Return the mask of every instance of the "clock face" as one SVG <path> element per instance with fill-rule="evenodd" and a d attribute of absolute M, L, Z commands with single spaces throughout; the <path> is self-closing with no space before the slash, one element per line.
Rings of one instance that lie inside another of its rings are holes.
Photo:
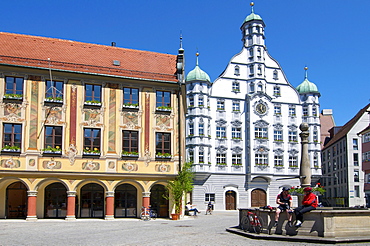
<path fill-rule="evenodd" d="M 262 114 L 266 113 L 266 111 L 267 109 L 265 104 L 261 103 L 259 103 L 258 105 L 257 103 L 255 110 L 256 108 L 257 113 Z"/>

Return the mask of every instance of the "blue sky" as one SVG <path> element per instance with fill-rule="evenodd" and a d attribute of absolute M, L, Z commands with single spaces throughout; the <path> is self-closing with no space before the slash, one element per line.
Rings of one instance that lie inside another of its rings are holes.
<path fill-rule="evenodd" d="M 240 51 L 242 47 L 240 27 L 244 19 L 251 12 L 250 1 L 242 0 L 166 0 L 115 0 L 91 0 L 87 1 L 71 0 L 56 1 L 50 0 L 14 0 L 16 1 L 1 1 L 0 31 L 57 38 L 108 45 L 114 42 L 120 47 L 176 54 L 179 47 L 179 37 L 182 32 L 186 59 L 186 69 L 187 73 L 195 67 L 195 54 L 198 50 L 200 54 L 199 60 L 201 68 L 207 72 L 213 81 L 224 70 L 232 56 Z M 309 66 L 308 79 L 317 85 L 321 94 L 320 103 L 322 109 L 333 109 L 336 125 L 343 125 L 348 121 L 362 108 L 370 102 L 370 91 L 368 70 L 370 66 L 370 17 L 369 13 L 370 1 L 356 0 L 348 1 L 328 0 L 324 1 L 314 0 L 307 1 L 299 0 L 255 0 L 254 12 L 262 17 L 265 23 L 266 46 L 270 54 L 279 62 L 291 84 L 296 88 L 304 79 L 304 66 Z"/>

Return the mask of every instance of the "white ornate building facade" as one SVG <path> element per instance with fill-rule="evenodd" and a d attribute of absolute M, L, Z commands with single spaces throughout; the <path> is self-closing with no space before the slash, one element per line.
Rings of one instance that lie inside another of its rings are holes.
<path fill-rule="evenodd" d="M 265 24 L 261 17 L 253 12 L 245 19 L 241 27 L 243 47 L 241 51 L 232 57 L 224 71 L 213 83 L 208 74 L 200 69 L 198 62 L 195 68 L 189 72 L 186 78 L 187 99 L 188 109 L 186 119 L 186 143 L 187 159 L 193 162 L 195 174 L 195 185 L 192 196 L 192 202 L 202 208 L 203 204 L 213 201 L 216 210 L 232 210 L 241 207 L 257 207 L 267 205 L 275 206 L 275 199 L 282 186 L 299 186 L 299 179 L 285 179 L 299 175 L 300 155 L 300 148 L 299 126 L 302 122 L 306 122 L 310 125 L 309 148 L 309 156 L 313 175 L 321 175 L 319 102 L 320 95 L 315 84 L 308 81 L 306 72 L 306 78 L 296 89 L 289 83 L 282 69 L 276 60 L 271 57 L 265 46 Z"/>

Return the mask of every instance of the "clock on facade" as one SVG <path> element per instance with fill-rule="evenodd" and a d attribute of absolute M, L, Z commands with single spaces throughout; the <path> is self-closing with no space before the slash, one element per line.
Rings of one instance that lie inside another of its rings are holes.
<path fill-rule="evenodd" d="M 267 107 L 266 109 L 266 105 L 262 103 L 258 103 L 255 108 L 256 112 L 260 114 L 262 114 L 266 113 Z"/>

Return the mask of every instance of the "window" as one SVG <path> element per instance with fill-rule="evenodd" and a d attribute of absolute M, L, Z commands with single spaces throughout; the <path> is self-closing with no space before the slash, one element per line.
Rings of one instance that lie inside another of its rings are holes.
<path fill-rule="evenodd" d="M 234 101 L 232 105 L 232 110 L 235 112 L 240 112 L 240 104 L 241 103 L 237 102 Z"/>
<path fill-rule="evenodd" d="M 289 167 L 298 167 L 298 160 L 297 156 L 289 156 Z"/>
<path fill-rule="evenodd" d="M 249 67 L 250 76 L 253 76 L 254 74 L 254 67 L 255 66 L 251 65 Z"/>
<path fill-rule="evenodd" d="M 274 166 L 281 167 L 283 166 L 283 156 L 281 155 L 275 155 L 274 158 Z"/>
<path fill-rule="evenodd" d="M 315 155 L 313 157 L 313 164 L 315 168 L 319 168 L 318 161 L 318 157 L 319 156 Z"/>
<path fill-rule="evenodd" d="M 191 123 L 189 125 L 189 136 L 193 136 L 194 134 L 194 125 L 195 124 Z"/>
<path fill-rule="evenodd" d="M 260 139 L 267 139 L 268 137 L 267 132 L 267 128 L 263 127 L 255 127 L 255 138 Z"/>
<path fill-rule="evenodd" d="M 232 127 L 232 139 L 241 139 L 241 128 L 237 127 Z"/>
<path fill-rule="evenodd" d="M 53 81 L 47 80 L 46 83 L 46 87 L 45 98 L 46 100 L 59 101 L 63 101 L 63 82 L 57 81 Z"/>
<path fill-rule="evenodd" d="M 216 138 L 226 138 L 226 127 L 221 126 L 217 126 L 216 129 Z"/>
<path fill-rule="evenodd" d="M 225 104 L 223 100 L 218 100 L 217 103 L 217 110 L 224 110 L 225 108 Z"/>
<path fill-rule="evenodd" d="M 355 187 L 354 185 L 355 197 L 360 197 L 360 188 L 357 184 Z"/>
<path fill-rule="evenodd" d="M 3 151 L 5 147 L 6 148 L 9 149 L 13 149 L 16 151 L 20 151 L 21 147 L 22 140 L 22 125 L 20 124 L 4 124 L 3 137 Z"/>
<path fill-rule="evenodd" d="M 255 89 L 255 86 L 253 82 L 251 83 L 250 84 L 250 93 L 254 93 Z"/>
<path fill-rule="evenodd" d="M 289 131 L 288 134 L 288 141 L 291 142 L 298 142 L 297 135 L 297 131 Z"/>
<path fill-rule="evenodd" d="M 84 130 L 84 154 L 89 154 L 91 153 L 100 154 L 101 138 L 101 131 L 100 129 L 86 128 Z"/>
<path fill-rule="evenodd" d="M 260 82 L 260 84 L 258 84 L 257 90 L 258 92 L 262 92 L 263 90 L 263 86 Z"/>
<path fill-rule="evenodd" d="M 125 88 L 123 89 L 124 95 L 123 94 L 124 98 L 123 104 L 126 106 L 138 106 L 139 104 L 139 90 L 134 88 Z"/>
<path fill-rule="evenodd" d="M 57 152 L 62 150 L 62 133 L 63 131 L 61 126 L 45 126 L 45 141 L 44 146 L 45 150 L 50 150 L 53 152 Z"/>
<path fill-rule="evenodd" d="M 358 154 L 359 153 L 354 153 L 353 156 L 354 166 L 359 166 L 359 158 L 357 157 L 359 157 Z"/>
<path fill-rule="evenodd" d="M 253 48 L 250 48 L 249 51 L 249 57 L 253 57 L 254 55 Z"/>
<path fill-rule="evenodd" d="M 199 134 L 200 136 L 204 136 L 204 123 L 199 123 L 199 127 L 198 128 Z"/>
<path fill-rule="evenodd" d="M 22 98 L 23 92 L 23 84 L 24 78 L 14 77 L 6 77 L 5 80 L 5 97 L 11 97 Z"/>
<path fill-rule="evenodd" d="M 358 150 L 358 139 L 354 138 L 353 141 L 353 150 Z"/>
<path fill-rule="evenodd" d="M 283 131 L 281 130 L 274 130 L 274 141 L 282 142 L 283 140 Z"/>
<path fill-rule="evenodd" d="M 273 79 L 277 80 L 278 78 L 278 72 L 279 71 L 275 70 L 273 72 Z"/>
<path fill-rule="evenodd" d="M 280 87 L 279 86 L 275 86 L 274 89 L 274 96 L 281 96 L 280 89 Z"/>
<path fill-rule="evenodd" d="M 318 107 L 314 106 L 312 108 L 312 114 L 313 116 L 317 116 L 317 108 Z"/>
<path fill-rule="evenodd" d="M 313 132 L 313 140 L 314 142 L 318 142 L 318 132 L 319 131 L 315 130 Z"/>
<path fill-rule="evenodd" d="M 215 202 L 215 194 L 213 193 L 206 193 L 205 196 L 205 201 L 208 202 Z"/>
<path fill-rule="evenodd" d="M 189 105 L 190 107 L 194 107 L 194 97 L 193 96 L 189 96 Z"/>
<path fill-rule="evenodd" d="M 85 102 L 92 103 L 96 103 L 100 104 L 101 102 L 101 86 L 99 85 L 86 84 L 85 87 Z"/>
<path fill-rule="evenodd" d="M 221 165 L 226 165 L 226 154 L 221 153 L 217 153 L 216 156 L 216 164 Z"/>
<path fill-rule="evenodd" d="M 156 106 L 157 108 L 161 108 L 162 107 L 167 108 L 171 107 L 171 101 L 170 103 L 171 96 L 170 92 L 166 91 L 157 91 L 156 94 Z"/>
<path fill-rule="evenodd" d="M 234 75 L 239 76 L 240 74 L 240 69 L 238 65 L 235 66 Z"/>
<path fill-rule="evenodd" d="M 199 163 L 204 163 L 204 151 L 202 150 L 200 150 L 198 155 L 199 161 Z"/>
<path fill-rule="evenodd" d="M 188 154 L 189 162 L 194 162 L 194 150 L 193 149 L 189 149 Z"/>
<path fill-rule="evenodd" d="M 258 73 L 257 71 L 258 75 L 262 75 L 262 69 L 261 65 L 258 65 L 258 69 L 257 67 Z"/>
<path fill-rule="evenodd" d="M 370 142 L 370 132 L 363 135 L 363 142 L 365 143 Z"/>
<path fill-rule="evenodd" d="M 261 48 L 258 48 L 257 51 L 257 57 L 261 58 L 262 54 Z"/>
<path fill-rule="evenodd" d="M 281 115 L 281 106 L 279 105 L 275 105 L 274 108 L 274 114 L 277 115 Z"/>
<path fill-rule="evenodd" d="M 308 107 L 304 106 L 306 107 L 303 107 L 303 116 L 306 117 L 308 116 Z"/>
<path fill-rule="evenodd" d="M 236 153 L 232 154 L 232 165 L 242 165 L 242 155 L 240 154 L 234 154 Z"/>
<path fill-rule="evenodd" d="M 289 109 L 289 116 L 294 117 L 296 116 L 296 110 L 294 106 L 290 106 Z"/>
<path fill-rule="evenodd" d="M 134 131 L 124 130 L 123 133 L 123 154 L 125 153 L 128 154 L 133 154 L 137 155 L 138 153 L 138 131 Z"/>
<path fill-rule="evenodd" d="M 163 153 L 171 154 L 171 134 L 169 133 L 156 133 L 156 151 L 157 155 L 159 153 L 165 154 Z"/>
<path fill-rule="evenodd" d="M 204 100 L 203 96 L 199 96 L 201 97 L 198 97 L 198 107 L 204 107 Z"/>
<path fill-rule="evenodd" d="M 263 153 L 256 153 L 255 156 L 255 165 L 263 165 L 267 166 L 268 164 L 268 155 Z"/>
<path fill-rule="evenodd" d="M 235 81 L 233 81 L 232 86 L 232 91 L 235 92 L 240 92 L 240 86 L 239 82 Z"/>
<path fill-rule="evenodd" d="M 354 182 L 359 182 L 359 170 L 354 170 Z"/>

